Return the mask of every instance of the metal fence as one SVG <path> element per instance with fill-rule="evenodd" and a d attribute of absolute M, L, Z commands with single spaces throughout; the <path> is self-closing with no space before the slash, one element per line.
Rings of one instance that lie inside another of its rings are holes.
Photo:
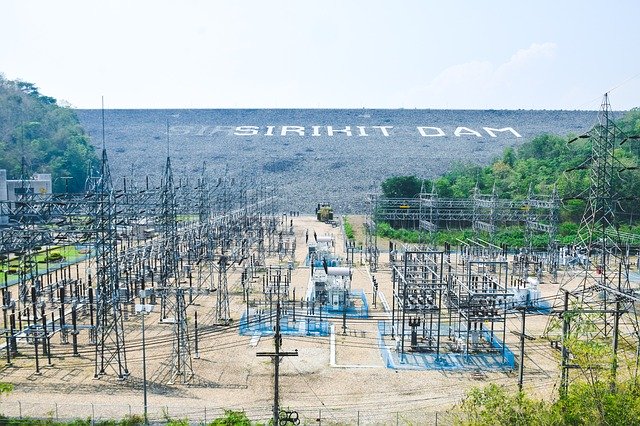
<path fill-rule="evenodd" d="M 335 409 L 325 407 L 316 409 L 303 409 L 296 411 L 302 425 L 452 425 L 455 419 L 451 413 L 428 410 L 384 411 L 383 407 L 376 407 L 368 409 L 344 408 Z M 143 416 L 144 410 L 142 405 L 95 404 L 89 403 L 83 404 L 40 402 L 2 401 L 0 405 L 0 413 L 7 417 L 26 419 L 48 419 L 56 421 L 68 421 L 76 419 L 85 419 L 95 423 L 108 420 L 119 420 L 133 416 Z M 165 424 L 171 420 L 187 420 L 190 425 L 205 425 L 225 415 L 225 409 L 217 407 L 199 407 L 186 405 L 179 406 L 148 406 L 148 417 L 150 424 L 158 425 Z M 237 408 L 233 411 L 244 411 L 251 421 L 260 424 L 267 424 L 271 418 L 271 408 L 265 407 L 247 409 Z"/>

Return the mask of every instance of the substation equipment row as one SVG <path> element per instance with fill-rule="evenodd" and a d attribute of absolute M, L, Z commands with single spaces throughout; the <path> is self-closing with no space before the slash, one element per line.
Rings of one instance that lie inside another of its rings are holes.
<path fill-rule="evenodd" d="M 640 282 L 632 270 L 640 270 L 639 237 L 619 230 L 626 213 L 619 207 L 629 202 L 629 194 L 622 193 L 624 173 L 638 167 L 620 162 L 616 153 L 625 144 L 638 143 L 639 135 L 626 135 L 617 126 L 606 94 L 596 123 L 588 132 L 570 141 L 588 140 L 591 151 L 580 166 L 566 171 L 569 178 L 574 170 L 588 170 L 590 185 L 586 193 L 569 195 L 570 199 L 581 198 L 586 205 L 575 243 L 567 247 L 559 247 L 558 236 L 560 197 L 555 189 L 547 196 L 535 195 L 531 189 L 525 200 L 504 200 L 497 197 L 495 189 L 489 194 L 483 194 L 476 188 L 471 199 L 439 198 L 434 188 L 429 192 L 423 189 L 417 199 L 388 199 L 375 195 L 369 197 L 369 213 L 365 222 L 365 253 L 371 273 L 380 268 L 376 227 L 380 221 L 420 229 L 432 237 L 437 230 L 471 226 L 477 233 L 471 240 L 453 242 L 457 247 L 448 246 L 442 251 L 430 249 L 427 241 L 417 247 L 389 248 L 394 289 L 392 331 L 399 341 L 399 352 L 427 350 L 438 353 L 452 347 L 467 352 L 482 350 L 481 342 L 499 337 L 504 343 L 507 313 L 514 308 L 527 307 L 540 294 L 536 286 L 541 282 L 557 284 L 557 295 L 550 300 L 548 322 L 544 335 L 561 354 L 562 379 L 560 392 L 566 392 L 571 368 L 571 350 L 565 343 L 568 337 L 611 345 L 613 356 L 611 377 L 614 381 L 621 356 L 636 361 L 640 348 L 636 304 L 640 299 Z M 525 247 L 514 250 L 492 244 L 498 225 L 523 225 L 525 230 Z M 548 234 L 547 249 L 534 249 L 533 240 L 536 234 Z M 524 349 L 524 322 L 526 310 L 522 310 L 521 345 Z M 409 346 L 404 342 L 407 334 L 411 340 Z"/>
<path fill-rule="evenodd" d="M 16 201 L 0 203 L 0 212 L 7 226 L 0 227 L 0 263 L 3 267 L 2 300 L 4 344 L 0 344 L 9 365 L 18 353 L 33 348 L 39 373 L 41 353 L 51 365 L 52 337 L 59 335 L 61 344 L 72 343 L 74 356 L 79 352 L 78 334 L 86 329 L 88 343 L 94 347 L 95 378 L 113 371 L 121 380 L 129 376 L 124 325 L 133 312 L 137 301 L 142 306 L 159 303 L 160 321 L 173 327 L 172 367 L 171 380 L 188 380 L 192 375 L 191 363 L 192 339 L 187 323 L 186 307 L 200 295 L 215 293 L 214 324 L 230 324 L 228 276 L 238 270 L 243 293 L 248 295 L 250 283 L 265 266 L 267 257 L 276 256 L 281 261 L 293 261 L 296 240 L 291 237 L 292 226 L 285 215 L 276 214 L 276 191 L 252 180 L 238 180 L 225 176 L 211 182 L 203 164 L 201 175 L 194 181 L 182 180 L 175 183 L 169 156 L 161 180 L 155 188 L 147 178 L 142 186 L 125 179 L 118 189 L 112 183 L 106 151 L 103 146 L 100 172 L 89 179 L 84 193 L 42 195 L 23 190 Z M 71 253 L 65 258 L 66 246 Z"/>

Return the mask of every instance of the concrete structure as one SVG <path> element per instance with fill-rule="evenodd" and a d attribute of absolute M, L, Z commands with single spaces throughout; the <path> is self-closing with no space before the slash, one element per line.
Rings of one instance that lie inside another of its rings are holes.
<path fill-rule="evenodd" d="M 52 193 L 52 189 L 51 174 L 34 174 L 32 179 L 23 181 L 21 180 L 9 180 L 5 179 L 6 185 L 7 201 L 16 201 L 18 197 L 21 193 L 35 194 L 44 195 Z"/>

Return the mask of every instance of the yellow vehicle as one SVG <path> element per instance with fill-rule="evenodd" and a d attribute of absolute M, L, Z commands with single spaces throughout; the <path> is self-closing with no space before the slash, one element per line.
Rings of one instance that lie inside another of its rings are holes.
<path fill-rule="evenodd" d="M 333 220 L 333 210 L 329 203 L 321 203 L 317 205 L 316 212 L 317 220 L 323 222 L 328 222 Z"/>

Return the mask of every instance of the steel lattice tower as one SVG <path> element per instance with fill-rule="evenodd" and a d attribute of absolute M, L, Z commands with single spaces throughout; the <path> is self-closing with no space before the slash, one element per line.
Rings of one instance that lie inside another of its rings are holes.
<path fill-rule="evenodd" d="M 228 324 L 230 319 L 229 295 L 228 288 L 227 268 L 229 260 L 227 253 L 231 253 L 231 249 L 232 227 L 234 226 L 230 204 L 230 186 L 236 182 L 232 179 L 228 179 L 226 172 L 221 181 L 221 193 L 218 202 L 222 209 L 222 214 L 223 220 L 219 228 L 218 238 L 220 251 L 218 263 L 217 267 L 218 271 L 218 281 L 216 293 L 216 300 L 215 321 L 219 324 Z"/>
<path fill-rule="evenodd" d="M 206 173 L 206 163 L 203 163 L 202 175 L 199 182 L 198 191 L 198 206 L 200 229 L 207 223 L 210 217 L 211 213 L 210 202 L 209 185 Z"/>
<path fill-rule="evenodd" d="M 611 107 L 606 93 L 598 117 L 598 122 L 585 136 L 591 140 L 592 146 L 590 160 L 590 186 L 586 209 L 581 221 L 579 236 L 581 245 L 587 249 L 590 255 L 598 246 L 599 250 L 599 265 L 605 266 L 607 253 L 618 247 L 615 226 L 615 207 L 620 196 L 613 188 L 621 181 L 617 171 L 623 166 L 615 159 L 615 152 L 621 133 L 612 120 Z"/>
<path fill-rule="evenodd" d="M 187 323 L 186 306 L 184 294 L 184 289 L 176 288 L 169 297 L 175 297 L 174 309 L 175 315 L 174 332 L 172 352 L 172 370 L 170 383 L 174 383 L 177 377 L 181 377 L 181 382 L 186 383 L 192 378 L 193 373 L 190 343 Z"/>
<path fill-rule="evenodd" d="M 559 212 L 560 200 L 556 185 L 554 186 L 551 198 L 551 207 L 549 210 L 549 241 L 547 249 L 549 256 L 548 268 L 552 275 L 552 282 L 557 283 L 559 262 L 559 249 L 558 234 Z"/>
<path fill-rule="evenodd" d="M 613 121 L 611 108 L 607 94 L 605 94 L 598 117 L 598 122 L 592 129 L 580 138 L 588 138 L 591 142 L 591 155 L 580 168 L 590 168 L 589 178 L 590 185 L 586 208 L 582 218 L 578 234 L 579 246 L 589 260 L 584 267 L 583 291 L 594 285 L 602 289 L 623 291 L 628 290 L 628 276 L 622 282 L 618 284 L 618 271 L 609 271 L 609 265 L 619 263 L 623 254 L 619 243 L 620 238 L 615 215 L 616 208 L 623 196 L 617 191 L 622 181 L 619 173 L 628 169 L 616 159 L 616 150 L 623 141 L 624 136 Z M 590 274 L 590 265 L 594 265 L 596 269 L 596 275 Z"/>
<path fill-rule="evenodd" d="M 220 255 L 218 270 L 219 275 L 216 299 L 216 322 L 222 324 L 228 324 L 230 320 L 230 309 L 227 276 L 227 263 L 228 259 L 226 255 Z"/>
<path fill-rule="evenodd" d="M 159 221 L 162 232 L 161 264 L 160 266 L 159 285 L 161 289 L 162 299 L 161 319 L 173 317 L 175 314 L 172 309 L 173 304 L 167 300 L 171 297 L 169 290 L 174 287 L 177 287 L 178 273 L 178 242 L 176 208 L 176 199 L 170 158 L 168 155 L 163 177 L 163 183 L 161 191 L 161 211 Z"/>
<path fill-rule="evenodd" d="M 478 184 L 475 185 L 473 199 L 473 219 L 472 226 L 476 235 L 481 231 L 488 232 L 491 240 L 493 240 L 497 228 L 496 224 L 497 220 L 498 206 L 498 199 L 495 184 L 494 184 L 491 195 L 481 194 L 478 185 Z M 487 221 L 480 220 L 486 218 Z"/>
<path fill-rule="evenodd" d="M 608 97 L 605 93 L 596 125 L 587 133 L 572 140 L 587 139 L 591 142 L 591 154 L 577 169 L 589 169 L 590 185 L 586 199 L 586 206 L 579 229 L 577 255 L 581 260 L 581 267 L 576 274 L 570 274 L 563 286 L 565 293 L 564 309 L 567 310 L 569 295 L 573 295 L 576 300 L 578 314 L 564 320 L 563 333 L 563 342 L 571 321 L 571 334 L 583 340 L 594 341 L 611 341 L 613 359 L 611 367 L 612 373 L 612 387 L 615 386 L 619 340 L 622 314 L 627 311 L 634 311 L 633 303 L 640 300 L 630 287 L 628 261 L 627 255 L 621 248 L 620 235 L 616 218 L 616 209 L 623 197 L 618 190 L 622 181 L 620 173 L 631 168 L 622 164 L 616 157 L 616 150 L 628 139 L 615 124 Z M 569 374 L 569 352 L 563 343 L 563 354 L 561 385 L 561 394 L 566 394 Z M 629 315 L 630 322 L 625 325 L 632 328 L 625 334 L 636 335 L 638 328 L 637 319 Z M 575 288 L 576 278 L 580 284 Z"/>
<path fill-rule="evenodd" d="M 171 279 L 176 277 L 178 266 L 178 245 L 177 226 L 176 203 L 176 197 L 172 171 L 170 157 L 167 158 L 163 179 L 163 185 L 161 195 L 161 210 L 160 225 L 162 229 L 163 241 L 163 252 L 161 269 L 160 274 L 160 282 L 163 287 L 172 287 Z"/>
<path fill-rule="evenodd" d="M 188 381 L 193 375 L 190 346 L 186 321 L 186 305 L 184 297 L 184 289 L 180 288 L 179 281 L 180 272 L 178 267 L 180 246 L 179 242 L 177 224 L 177 202 L 170 157 L 167 156 L 161 191 L 161 211 L 159 221 L 162 232 L 161 265 L 160 276 L 160 287 L 162 298 L 161 321 L 173 324 L 172 374 L 169 382 L 174 382 L 179 375 L 183 383 Z"/>
<path fill-rule="evenodd" d="M 112 367 L 121 380 L 129 374 L 127 367 L 122 311 L 120 305 L 119 273 L 117 257 L 116 212 L 114 191 L 112 185 L 107 155 L 103 142 L 101 169 L 101 176 L 97 186 L 95 227 L 96 237 L 95 247 L 96 255 L 96 330 L 95 377 L 105 374 L 107 367 Z"/>

